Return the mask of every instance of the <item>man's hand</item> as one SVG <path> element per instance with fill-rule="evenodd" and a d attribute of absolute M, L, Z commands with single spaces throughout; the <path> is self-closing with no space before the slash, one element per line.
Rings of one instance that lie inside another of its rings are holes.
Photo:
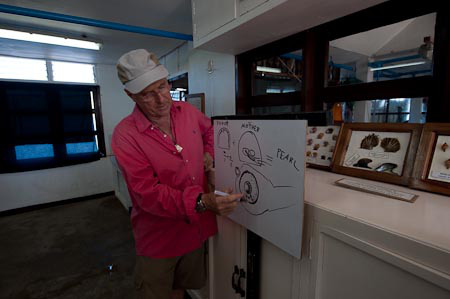
<path fill-rule="evenodd" d="M 203 157 L 204 163 L 204 167 L 205 175 L 207 180 L 209 192 L 213 192 L 215 189 L 215 170 L 213 167 L 213 160 L 210 154 L 209 153 L 205 153 Z"/>
<path fill-rule="evenodd" d="M 213 169 L 213 159 L 209 153 L 207 152 L 205 152 L 203 157 L 204 165 L 204 169 L 205 173 L 206 173 Z"/>
<path fill-rule="evenodd" d="M 202 194 L 202 199 L 207 209 L 213 212 L 218 215 L 224 216 L 229 214 L 233 212 L 237 205 L 239 200 L 244 194 L 231 194 L 227 196 L 218 196 L 213 193 Z M 233 190 L 227 190 L 230 194 Z"/>

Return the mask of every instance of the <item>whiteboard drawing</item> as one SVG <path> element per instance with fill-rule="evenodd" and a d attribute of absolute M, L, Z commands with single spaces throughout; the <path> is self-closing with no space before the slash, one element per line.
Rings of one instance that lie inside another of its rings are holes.
<path fill-rule="evenodd" d="M 219 129 L 217 141 L 218 139 L 218 146 L 219 148 L 229 150 L 230 148 L 230 134 L 229 130 L 225 127 L 222 127 L 220 130 Z"/>
<path fill-rule="evenodd" d="M 254 132 L 250 131 L 245 131 L 241 136 L 239 140 L 238 147 L 239 160 L 243 162 L 249 163 L 254 165 L 261 166 L 262 164 L 262 158 L 261 149 L 257 138 Z"/>
<path fill-rule="evenodd" d="M 256 216 L 269 212 L 287 208 L 295 204 L 286 197 L 280 198 L 276 201 L 270 200 L 274 192 L 273 188 L 290 188 L 293 186 L 274 186 L 271 180 L 260 172 L 249 165 L 245 164 L 240 169 L 236 167 L 236 177 L 235 190 L 244 195 L 242 205 L 247 212 Z M 259 190 L 259 184 L 265 184 L 267 191 L 262 195 Z"/>
<path fill-rule="evenodd" d="M 293 256 L 299 258 L 301 253 L 303 214 L 306 130 L 307 122 L 303 120 L 294 120 L 230 119 L 217 117 L 214 121 L 216 190 L 233 189 L 235 193 L 242 193 L 244 199 L 228 217 L 232 220 L 257 234 Z"/>

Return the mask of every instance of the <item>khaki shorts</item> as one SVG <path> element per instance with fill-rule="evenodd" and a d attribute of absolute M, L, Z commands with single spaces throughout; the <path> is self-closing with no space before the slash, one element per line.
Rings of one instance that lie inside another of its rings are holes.
<path fill-rule="evenodd" d="M 206 279 L 206 267 L 204 245 L 201 248 L 179 257 L 171 258 L 157 259 L 141 256 L 136 256 L 135 277 L 136 298 L 141 299 L 167 299 L 171 298 L 171 292 L 175 289 L 200 289 L 205 285 Z"/>

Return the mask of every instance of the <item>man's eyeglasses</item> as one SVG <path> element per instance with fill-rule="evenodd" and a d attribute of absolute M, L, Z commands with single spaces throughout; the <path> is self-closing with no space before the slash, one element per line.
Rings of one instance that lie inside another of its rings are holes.
<path fill-rule="evenodd" d="M 141 97 L 144 102 L 152 101 L 153 100 L 159 95 L 161 95 L 166 92 L 170 89 L 170 84 L 166 83 L 164 83 L 160 85 L 154 90 L 140 93 L 139 92 L 139 97 Z"/>

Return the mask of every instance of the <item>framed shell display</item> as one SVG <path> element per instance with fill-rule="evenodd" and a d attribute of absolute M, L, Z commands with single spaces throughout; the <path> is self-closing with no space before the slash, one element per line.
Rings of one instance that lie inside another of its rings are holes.
<path fill-rule="evenodd" d="M 424 126 L 414 167 L 413 175 L 410 181 L 410 187 L 443 194 L 450 195 L 450 123 L 427 123 Z"/>
<path fill-rule="evenodd" d="M 330 169 L 331 167 L 333 156 L 338 138 L 340 130 L 340 126 L 311 126 L 307 128 L 306 141 L 306 163 L 311 167 L 326 169 Z"/>
<path fill-rule="evenodd" d="M 408 185 L 408 181 L 413 171 L 414 157 L 417 150 L 423 125 L 419 124 L 369 123 L 347 123 L 342 126 L 341 135 L 336 146 L 336 153 L 333 161 L 332 170 L 338 173 L 391 183 L 403 185 Z"/>

